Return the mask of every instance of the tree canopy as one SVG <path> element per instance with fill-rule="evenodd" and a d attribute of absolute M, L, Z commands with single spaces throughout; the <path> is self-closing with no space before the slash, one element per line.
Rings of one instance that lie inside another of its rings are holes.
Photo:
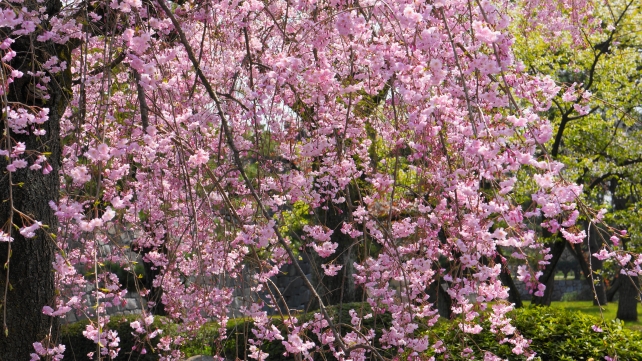
<path fill-rule="evenodd" d="M 538 32 L 527 33 L 516 31 L 516 56 L 523 60 L 530 73 L 552 76 L 562 88 L 553 101 L 553 106 L 545 113 L 554 125 L 555 138 L 546 146 L 553 156 L 565 164 L 564 174 L 566 178 L 584 186 L 582 199 L 592 208 L 608 210 L 605 224 L 593 227 L 590 242 L 583 250 L 580 244 L 574 246 L 587 278 L 597 282 L 598 301 L 604 305 L 606 298 L 602 277 L 602 261 L 609 258 L 608 253 L 592 258 L 591 262 L 585 261 L 584 253 L 592 253 L 602 248 L 603 242 L 612 246 L 635 249 L 639 244 L 639 223 L 640 151 L 640 96 L 642 57 L 640 53 L 640 6 L 634 1 L 618 1 L 594 5 L 593 14 L 601 20 L 600 31 L 583 33 L 583 41 L 578 45 L 573 45 L 574 39 L 562 36 L 553 42 L 547 41 L 546 33 Z M 610 240 L 609 226 L 628 230 L 629 238 Z M 609 270 L 617 277 L 621 264 L 617 260 Z M 585 229 L 591 217 L 583 217 Z M 612 282 L 617 289 L 621 282 Z"/>
<path fill-rule="evenodd" d="M 249 358 L 264 360 L 263 344 L 279 341 L 298 360 L 320 352 L 341 360 L 383 359 L 382 347 L 413 358 L 425 352 L 448 353 L 448 347 L 416 331 L 434 326 L 440 316 L 439 299 L 446 299 L 449 316 L 464 335 L 490 330 L 518 355 L 532 356 L 528 340 L 510 325 L 509 275 L 504 251 L 523 263 L 518 275 L 535 295 L 542 297 L 546 288 L 539 280 L 553 256 L 548 244 L 540 241 L 541 228 L 572 244 L 582 244 L 587 234 L 577 219 L 603 224 L 611 240 L 600 252 L 601 258 L 614 258 L 631 277 L 641 273 L 642 256 L 619 246 L 622 223 L 603 223 L 602 202 L 588 202 L 593 190 L 613 179 L 624 161 L 639 159 L 634 117 L 640 110 L 618 86 L 638 86 L 630 77 L 639 62 L 639 47 L 614 35 L 618 31 L 636 33 L 634 22 L 610 24 L 592 1 L 509 1 L 463 0 L 418 2 L 408 1 L 298 1 L 4 0 L 0 13 L 1 96 L 2 106 L 0 238 L 4 338 L 0 336 L 0 354 L 7 359 L 61 359 L 66 347 L 58 337 L 58 318 L 74 311 L 92 320 L 83 333 L 97 344 L 94 359 L 110 359 L 121 353 L 118 334 L 107 327 L 106 307 L 121 304 L 128 291 L 110 264 L 134 274 L 134 287 L 150 306 L 131 328 L 143 341 L 153 334 L 152 313 L 165 315 L 188 331 L 210 319 L 227 324 L 236 281 L 250 273 L 254 288 L 241 312 L 255 321 Z M 276 307 L 283 297 L 270 279 L 290 262 L 312 295 L 315 315 L 304 323 L 289 309 Z M 180 340 L 165 334 L 156 345 L 139 344 L 169 360 L 178 360 Z M 349 301 L 367 303 L 371 313 L 351 309 L 349 322 L 330 316 L 326 306 Z M 623 70 L 585 69 L 586 64 L 606 55 L 627 59 Z M 532 55 L 548 46 L 559 51 L 550 71 Z M 393 316 L 380 335 L 361 321 L 386 313 Z M 532 52 L 515 50 L 522 31 L 540 36 Z M 309 280 L 297 261 L 304 255 L 312 258 L 316 274 Z M 131 245 L 109 236 L 122 230 L 137 235 Z M 267 312 L 275 312 L 286 325 L 284 332 L 273 326 Z M 605 103 L 627 104 L 623 108 L 594 106 L 596 97 Z M 138 280 L 138 261 L 145 263 L 146 280 Z M 581 155 L 590 151 L 599 157 L 588 164 Z M 605 128 L 612 132 L 614 141 L 604 139 Z M 610 197 L 622 197 L 624 190 L 617 188 Z M 34 320 L 33 327 L 23 327 L 24 319 Z M 568 126 L 563 142 L 557 137 Z"/>

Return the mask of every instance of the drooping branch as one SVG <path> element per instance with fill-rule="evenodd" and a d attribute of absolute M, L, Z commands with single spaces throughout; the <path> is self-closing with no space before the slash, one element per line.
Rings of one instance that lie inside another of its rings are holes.
<path fill-rule="evenodd" d="M 95 69 L 87 73 L 87 76 L 93 76 L 109 71 L 114 68 L 120 64 L 125 60 L 127 56 L 126 56 L 125 52 L 121 52 L 118 56 L 113 59 L 110 63 Z M 78 85 L 82 83 L 82 79 L 74 79 L 72 82 L 73 85 Z"/>
<path fill-rule="evenodd" d="M 134 69 L 132 69 L 135 81 L 136 81 L 137 94 L 138 98 L 140 111 L 141 115 L 141 120 L 144 134 L 146 133 L 149 125 L 149 107 L 148 107 L 145 93 L 145 89 L 143 87 L 140 83 L 141 77 L 138 71 Z"/>
<path fill-rule="evenodd" d="M 180 25 L 169 8 L 167 6 L 164 0 L 158 0 L 159 4 L 167 16 L 171 21 L 179 35 L 181 41 L 196 72 L 207 92 L 210 98 L 214 101 L 228 145 L 230 148 L 236 166 L 262 214 L 267 220 L 271 219 L 260 198 L 245 171 L 240 156 L 239 152 L 234 142 L 234 138 L 228 124 L 226 114 L 223 110 L 221 101 L 211 85 L 209 81 L 202 71 L 194 53 Z M 327 322 L 342 351 L 347 355 L 347 348 L 328 313 L 321 297 L 307 278 L 297 261 L 298 260 L 289 246 L 280 231 L 277 224 L 273 228 L 279 242 L 288 254 L 294 265 L 297 272 L 310 291 L 319 303 L 320 310 Z"/>

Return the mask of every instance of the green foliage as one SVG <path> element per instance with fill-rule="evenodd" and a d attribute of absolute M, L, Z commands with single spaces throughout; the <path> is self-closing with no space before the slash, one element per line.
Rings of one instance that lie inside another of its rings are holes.
<path fill-rule="evenodd" d="M 340 331 L 342 335 L 352 331 L 351 322 L 350 310 L 354 310 L 361 319 L 361 327 L 360 332 L 366 334 L 369 329 L 375 329 L 374 345 L 378 350 L 381 355 L 388 358 L 392 358 L 395 354 L 395 349 L 382 350 L 381 345 L 379 341 L 382 336 L 382 329 L 385 327 L 390 327 L 392 322 L 392 317 L 390 313 L 374 314 L 371 307 L 368 303 L 348 303 L 341 305 L 328 306 L 326 310 L 337 326 L 340 326 Z M 302 317 L 304 322 L 312 321 L 313 311 Z M 313 334 L 311 338 L 317 345 L 321 344 Z M 323 357 L 318 357 L 319 360 L 327 359 L 329 355 L 327 352 Z M 373 316 L 365 319 L 363 317 L 370 314 Z"/>
<path fill-rule="evenodd" d="M 254 321 L 246 319 L 238 319 L 227 324 L 226 331 L 227 338 L 221 343 L 214 341 L 210 347 L 214 350 L 218 350 L 218 354 L 230 359 L 248 359 L 246 355 L 250 353 L 248 340 L 254 338 L 251 330 L 254 326 Z M 293 359 L 284 357 L 285 348 L 279 340 L 274 342 L 264 342 L 260 347 L 261 351 L 269 355 L 266 361 L 271 361 Z M 280 319 L 274 319 L 272 323 L 280 330 L 282 334 L 285 334 L 285 327 Z"/>
<path fill-rule="evenodd" d="M 588 360 L 592 357 L 596 360 L 603 360 L 606 355 L 617 355 L 620 360 L 637 360 L 642 354 L 642 338 L 640 333 L 626 329 L 621 321 L 602 322 L 600 318 L 579 312 L 549 307 L 529 307 L 515 310 L 511 314 L 513 324 L 523 336 L 532 340 L 531 349 L 537 353 L 537 360 Z M 489 351 L 505 359 L 514 360 L 525 360 L 526 358 L 512 353 L 513 346 L 508 343 L 500 343 L 501 337 L 488 331 L 489 327 L 488 323 L 484 324 L 484 331 L 477 335 L 464 334 L 456 326 L 455 322 L 442 320 L 432 329 L 421 327 L 416 332 L 429 335 L 431 345 L 441 340 L 449 350 L 444 354 L 434 354 L 430 348 L 426 356 L 434 356 L 439 360 L 444 360 L 448 354 L 450 360 L 467 360 L 460 355 L 464 348 L 470 347 L 477 359 L 483 359 L 484 351 Z M 245 341 L 251 333 L 252 322 L 240 320 L 227 326 L 228 338 L 223 344 L 221 353 L 227 357 L 247 359 L 244 354 L 249 346 Z M 369 305 L 355 304 L 344 304 L 340 313 L 337 306 L 330 307 L 328 311 L 336 323 L 350 324 L 349 310 L 353 309 L 363 315 L 371 312 Z M 391 323 L 390 313 L 362 320 L 364 328 L 375 328 L 377 335 L 374 340 L 380 339 L 382 327 L 388 327 Z M 270 355 L 267 360 L 279 360 L 294 359 L 283 356 L 284 349 L 280 341 L 262 344 L 261 349 Z M 381 350 L 381 345 L 375 342 L 375 346 L 384 357 L 395 358 L 395 349 Z M 315 360 L 333 359 L 330 354 L 317 352 L 313 355 Z M 311 320 L 312 312 L 298 317 L 305 322 Z M 275 319 L 274 324 L 284 332 L 282 321 Z M 301 338 L 317 341 L 315 336 L 308 333 Z M 594 332 L 592 325 L 600 326 L 605 332 Z M 349 328 L 344 326 L 341 333 L 349 332 Z"/>
<path fill-rule="evenodd" d="M 624 328 L 621 321 L 602 322 L 600 318 L 577 312 L 551 307 L 542 307 L 532 306 L 515 310 L 511 314 L 513 324 L 524 337 L 532 340 L 531 349 L 537 353 L 536 360 L 603 360 L 605 356 L 617 357 L 621 360 L 636 360 L 642 355 L 642 340 L 639 333 Z M 504 359 L 515 360 L 523 360 L 527 358 L 512 353 L 512 344 L 500 343 L 501 337 L 488 331 L 488 324 L 484 324 L 484 331 L 477 335 L 465 334 L 454 327 L 452 323 L 442 320 L 432 329 L 427 332 L 433 344 L 440 339 L 447 348 L 447 353 L 435 355 L 438 360 L 446 359 L 445 354 L 449 356 L 448 360 L 466 360 L 470 359 L 461 356 L 461 352 L 467 347 L 471 348 L 477 359 L 483 359 L 484 352 L 489 351 Z M 595 325 L 601 327 L 604 332 L 596 332 L 591 328 Z M 433 356 L 433 351 L 429 350 L 428 354 Z"/>
<path fill-rule="evenodd" d="M 103 328 L 106 330 L 112 330 L 117 331 L 120 339 L 120 345 L 121 351 L 114 361 L 124 361 L 128 360 L 147 361 L 157 361 L 159 358 L 151 349 L 157 345 L 162 334 L 157 336 L 151 340 L 150 344 L 146 344 L 147 353 L 143 356 L 138 352 L 132 350 L 137 341 L 136 337 L 132 334 L 133 330 L 130 325 L 130 323 L 141 319 L 141 315 L 128 315 L 126 316 L 112 316 L 109 323 Z M 74 323 L 62 326 L 61 333 L 61 343 L 65 345 L 66 349 L 64 355 L 64 360 L 89 360 L 87 354 L 93 351 L 95 355 L 97 351 L 96 343 L 84 337 L 83 332 L 89 323 L 88 319 Z M 150 331 L 159 328 L 163 330 L 163 334 L 171 334 L 177 328 L 169 324 L 161 317 L 156 316 L 154 321 L 150 327 Z"/>
<path fill-rule="evenodd" d="M 250 345 L 247 340 L 254 337 L 251 330 L 254 324 L 251 320 L 238 319 L 233 322 L 228 323 L 226 331 L 228 338 L 219 345 L 212 344 L 212 350 L 219 350 L 219 354 L 229 359 L 246 359 Z M 348 303 L 341 306 L 331 306 L 326 309 L 337 325 L 342 324 L 341 331 L 344 335 L 353 330 L 349 327 L 351 318 L 349 312 L 352 308 L 360 315 L 365 315 L 372 312 L 369 304 L 355 303 Z M 273 342 L 264 342 L 260 347 L 262 352 L 268 353 L 267 361 L 286 360 L 294 360 L 293 355 L 284 356 L 285 348 L 280 340 Z M 364 328 L 376 328 L 375 347 L 381 347 L 378 341 L 382 335 L 381 330 L 383 326 L 389 327 L 391 323 L 391 314 L 384 314 L 362 320 Z M 318 360 L 333 359 L 327 347 L 312 353 L 313 359 Z M 286 335 L 286 328 L 280 318 L 273 318 L 272 323 L 280 330 L 282 335 Z M 307 331 L 304 335 L 300 335 L 302 339 L 313 341 L 317 346 L 321 344 L 315 335 Z M 314 312 L 297 316 L 301 322 L 312 322 Z M 394 356 L 392 349 L 387 352 L 379 351 L 386 357 Z"/>
<path fill-rule="evenodd" d="M 554 125 L 553 138 L 546 146 L 548 152 L 565 164 L 564 177 L 568 180 L 584 185 L 582 197 L 589 207 L 596 209 L 605 208 L 609 211 L 605 220 L 608 225 L 628 229 L 631 239 L 628 250 L 634 250 L 642 240 L 642 225 L 639 211 L 642 199 L 639 195 L 642 191 L 642 161 L 640 157 L 642 134 L 640 126 L 642 97 L 642 54 L 639 50 L 642 12 L 639 2 L 617 1 L 607 3 L 595 3 L 594 15 L 602 21 L 604 31 L 587 34 L 583 46 L 572 45 L 570 38 L 561 37 L 553 45 L 538 32 L 521 33 L 515 29 L 515 56 L 522 61 L 530 73 L 552 77 L 561 89 L 560 93 L 554 98 L 552 107 L 544 114 Z M 530 196 L 528 174 L 522 174 L 517 177 L 526 182 L 522 189 L 516 188 L 517 197 L 523 200 Z M 573 89 L 573 82 L 590 97 L 583 100 L 581 92 L 575 91 L 576 100 L 562 96 L 568 88 Z M 585 105 L 587 113 L 577 111 Z"/>
<path fill-rule="evenodd" d="M 512 323 L 524 337 L 532 340 L 531 349 L 537 353 L 535 360 L 603 360 L 605 356 L 617 356 L 619 360 L 637 360 L 642 354 L 642 333 L 624 328 L 624 324 L 618 320 L 603 322 L 601 318 L 584 313 L 556 307 L 543 307 L 532 306 L 511 311 Z M 504 359 L 525 361 L 526 357 L 512 354 L 512 344 L 499 342 L 504 338 L 490 332 L 488 322 L 483 324 L 484 331 L 477 335 L 465 334 L 458 329 L 456 322 L 442 319 L 432 328 L 421 327 L 415 332 L 429 336 L 431 346 L 441 340 L 448 350 L 444 353 L 436 354 L 430 347 L 423 356 L 435 356 L 437 360 L 469 360 L 460 354 L 467 347 L 471 348 L 476 359 L 482 359 L 487 350 Z M 231 359 L 247 359 L 250 345 L 248 340 L 254 338 L 251 330 L 255 323 L 249 319 L 235 319 L 228 323 L 226 329 L 227 340 L 219 341 L 219 325 L 214 322 L 208 323 L 189 336 L 193 338 L 180 346 L 185 356 L 216 354 Z M 121 342 L 121 351 L 117 360 L 159 360 L 147 345 L 147 355 L 130 352 L 136 341 L 129 323 L 139 319 L 138 315 L 113 317 L 107 327 L 118 332 Z M 96 351 L 96 345 L 81 334 L 88 322 L 86 320 L 62 327 L 62 343 L 67 345 L 65 359 L 85 360 L 87 353 Z M 352 303 L 327 308 L 336 325 L 342 324 L 340 333 L 344 334 L 351 331 L 349 310 L 354 309 L 360 316 L 373 312 L 368 304 Z M 269 354 L 267 361 L 294 360 L 292 355 L 284 356 L 285 348 L 280 341 L 261 343 L 260 350 Z M 381 338 L 381 329 L 391 325 L 391 314 L 381 314 L 361 321 L 363 328 L 376 328 L 376 340 Z M 163 334 L 177 335 L 177 325 L 168 324 L 165 319 L 157 317 L 152 328 L 163 328 Z M 312 353 L 314 360 L 333 360 L 331 354 L 325 349 Z M 384 350 L 375 340 L 375 346 L 384 357 L 393 358 L 397 356 L 395 348 Z M 271 321 L 285 336 L 286 328 L 281 319 L 275 317 Z M 312 312 L 296 316 L 303 322 L 313 321 Z M 320 344 L 314 334 L 308 332 L 300 337 Z M 604 332 L 597 332 L 592 329 L 593 325 L 601 327 Z M 150 342 L 155 347 L 160 335 Z"/>
<path fill-rule="evenodd" d="M 191 333 L 181 346 L 180 349 L 186 357 L 189 357 L 197 355 L 211 355 L 212 353 L 213 340 L 217 337 L 220 327 L 218 323 L 214 322 L 208 322 L 197 330 Z"/>
<path fill-rule="evenodd" d="M 593 301 L 567 301 L 563 302 L 552 302 L 551 307 L 560 308 L 569 311 L 575 311 L 609 321 L 616 319 L 618 304 L 617 302 L 610 303 L 600 306 L 593 305 Z M 625 328 L 632 330 L 642 331 L 642 321 L 625 321 Z M 639 313 L 642 313 L 642 306 L 639 302 L 637 305 Z M 527 300 L 525 304 L 530 304 Z"/>
<path fill-rule="evenodd" d="M 300 234 L 304 226 L 310 224 L 310 213 L 311 209 L 309 205 L 302 201 L 296 201 L 293 205 L 292 210 L 283 211 L 281 214 L 283 218 L 281 222 L 281 232 L 285 234 L 289 234 L 293 233 Z"/>

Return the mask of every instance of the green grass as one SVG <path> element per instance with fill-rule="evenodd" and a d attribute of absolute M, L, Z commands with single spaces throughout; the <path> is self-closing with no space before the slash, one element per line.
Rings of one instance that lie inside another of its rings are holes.
<path fill-rule="evenodd" d="M 571 311 L 578 311 L 588 315 L 603 318 L 607 321 L 614 320 L 616 319 L 617 310 L 618 306 L 616 301 L 600 307 L 603 309 L 601 311 L 599 306 L 594 306 L 592 301 L 560 301 L 558 302 L 552 302 L 551 307 L 562 308 Z M 639 318 L 637 322 L 633 322 L 629 321 L 625 322 L 625 328 L 642 332 L 642 306 L 638 303 L 638 310 Z M 525 301 L 525 306 L 530 305 L 530 301 Z"/>

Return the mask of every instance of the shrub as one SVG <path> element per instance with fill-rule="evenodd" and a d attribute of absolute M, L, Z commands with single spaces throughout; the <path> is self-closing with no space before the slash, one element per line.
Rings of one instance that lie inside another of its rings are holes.
<path fill-rule="evenodd" d="M 252 330 L 254 323 L 250 320 L 238 319 L 232 321 L 227 325 L 226 330 L 228 338 L 220 344 L 216 345 L 212 343 L 211 350 L 220 350 L 219 353 L 229 359 L 247 359 L 248 350 L 251 345 L 246 340 L 253 338 Z M 355 303 L 347 303 L 342 306 L 340 311 L 338 306 L 331 306 L 326 309 L 336 324 L 340 319 L 342 324 L 350 324 L 350 319 L 349 310 L 353 309 L 359 312 L 363 306 L 363 313 L 365 314 L 373 312 L 368 304 Z M 286 350 L 281 341 L 275 342 L 264 342 L 260 347 L 262 351 L 268 354 L 266 361 L 289 360 L 294 360 L 293 355 L 284 356 Z M 383 326 L 389 327 L 392 319 L 389 313 L 362 320 L 363 326 L 367 328 L 376 328 L 375 346 L 380 347 L 378 341 L 382 335 L 381 330 Z M 329 360 L 333 359 L 332 355 L 325 346 L 320 349 L 315 350 L 312 354 L 315 360 Z M 274 317 L 271 322 L 281 331 L 282 335 L 286 335 L 286 328 L 280 318 Z M 317 311 L 307 313 L 295 316 L 302 322 L 312 321 L 314 312 L 319 312 Z M 316 336 L 311 332 L 306 332 L 301 338 L 312 340 L 316 345 L 321 345 Z M 341 327 L 341 333 L 345 334 L 350 331 L 349 327 Z M 381 353 L 388 357 L 393 356 L 390 350 L 386 352 Z"/>
<path fill-rule="evenodd" d="M 180 349 L 186 357 L 189 357 L 197 355 L 212 355 L 212 350 L 213 340 L 215 340 L 218 335 L 218 331 L 220 327 L 217 322 L 208 322 L 195 332 L 188 334 L 180 334 L 186 339 L 180 347 Z"/>
<path fill-rule="evenodd" d="M 598 318 L 578 312 L 574 312 L 556 308 L 531 306 L 531 307 L 514 310 L 511 314 L 513 324 L 525 338 L 532 340 L 531 349 L 537 353 L 536 360 L 591 360 L 604 360 L 605 356 L 617 356 L 619 360 L 639 360 L 642 356 L 642 340 L 639 333 L 625 329 L 622 322 L 618 320 L 605 323 Z M 510 344 L 500 344 L 500 338 L 488 331 L 488 327 L 478 335 L 464 334 L 453 327 L 452 322 L 440 321 L 435 328 L 427 331 L 433 343 L 441 339 L 447 347 L 448 360 L 469 360 L 460 354 L 466 347 L 470 347 L 477 359 L 483 359 L 484 351 L 489 351 L 500 357 L 511 360 L 525 360 L 526 358 L 512 353 Z M 605 331 L 601 332 L 593 331 L 593 326 L 598 326 Z M 446 359 L 445 355 L 435 355 L 438 360 Z M 430 350 L 429 356 L 433 355 Z"/>
<path fill-rule="evenodd" d="M 150 350 L 149 345 L 146 345 L 147 353 L 143 355 L 136 351 L 131 350 L 136 344 L 136 338 L 132 334 L 133 330 L 130 325 L 131 322 L 140 320 L 141 315 L 127 315 L 125 316 L 111 316 L 110 321 L 105 328 L 111 330 L 117 331 L 120 339 L 120 346 L 121 351 L 114 361 L 124 361 L 128 360 L 145 361 L 155 361 L 160 358 Z M 91 352 L 96 353 L 97 349 L 95 343 L 84 336 L 83 332 L 89 323 L 87 319 L 71 324 L 63 325 L 61 331 L 61 341 L 66 347 L 64 355 L 64 360 L 89 360 L 87 354 Z M 163 329 L 163 334 L 171 332 L 175 327 L 164 322 L 162 317 L 155 316 L 155 320 L 151 326 L 152 331 L 157 328 Z M 152 339 L 151 345 L 156 346 L 161 336 L 160 335 Z"/>
<path fill-rule="evenodd" d="M 605 356 L 617 356 L 619 360 L 642 360 L 642 335 L 638 332 L 625 329 L 620 321 L 603 322 L 599 318 L 581 313 L 557 308 L 531 306 L 511 311 L 512 323 L 524 337 L 532 340 L 531 349 L 537 353 L 535 360 L 603 360 Z M 455 322 L 442 319 L 431 329 L 420 328 L 416 332 L 428 335 L 432 345 L 441 340 L 448 350 L 442 354 L 434 354 L 431 347 L 425 354 L 426 358 L 433 356 L 438 360 L 470 360 L 460 355 L 466 347 L 472 348 L 475 359 L 484 359 L 484 354 L 487 350 L 504 359 L 525 361 L 526 357 L 513 354 L 511 344 L 500 343 L 501 338 L 488 331 L 488 324 L 484 325 L 484 331 L 477 335 L 465 334 L 457 328 Z M 207 323 L 188 341 L 180 347 L 187 357 L 199 354 L 217 354 L 230 359 L 247 359 L 249 344 L 247 340 L 254 337 L 251 330 L 255 324 L 249 319 L 233 319 L 226 326 L 227 340 L 217 341 L 219 326 L 213 322 Z M 107 327 L 117 331 L 121 340 L 121 351 L 117 360 L 137 360 L 144 361 L 159 360 L 150 352 L 145 355 L 130 351 L 135 342 L 129 322 L 139 319 L 137 315 L 113 317 Z M 83 336 L 82 332 L 87 324 L 86 320 L 63 327 L 63 343 L 67 345 L 65 360 L 87 360 L 86 354 L 96 350 L 94 343 Z M 294 360 L 292 355 L 284 356 L 285 348 L 280 341 L 263 343 L 259 348 L 269 354 L 267 361 Z M 388 327 L 392 321 L 389 313 L 362 320 L 365 328 L 376 328 L 376 340 L 380 340 L 382 327 Z M 349 309 L 361 310 L 362 304 L 344 304 L 341 311 L 341 323 L 350 323 Z M 153 326 L 163 329 L 165 334 L 176 334 L 177 325 L 169 325 L 157 316 Z M 332 356 L 326 348 L 313 352 L 314 360 L 333 360 Z M 287 330 L 280 318 L 273 318 L 272 323 L 285 335 Z M 336 323 L 339 319 L 339 308 L 335 306 L 327 308 Z M 385 357 L 392 358 L 398 356 L 394 348 L 380 351 Z M 313 312 L 297 316 L 303 323 L 312 319 Z M 307 333 L 303 337 L 318 343 L 315 335 Z M 371 313 L 370 306 L 364 305 L 363 313 Z M 605 332 L 596 332 L 592 326 L 599 326 Z M 348 332 L 348 327 L 342 327 L 342 333 Z M 151 342 L 155 347 L 158 337 Z M 375 340 L 375 347 L 382 346 Z"/>
<path fill-rule="evenodd" d="M 155 337 L 150 342 L 152 347 L 156 347 L 162 335 L 181 335 L 185 340 L 180 349 L 187 357 L 202 354 L 212 354 L 211 343 L 218 333 L 219 325 L 214 322 L 207 323 L 196 332 L 187 333 L 178 331 L 178 326 L 169 322 L 165 317 L 155 316 L 150 329 L 154 330 L 158 328 L 163 330 L 162 334 Z M 140 319 L 141 315 L 127 315 L 125 316 L 111 316 L 110 321 L 104 328 L 117 331 L 120 339 L 120 353 L 113 361 L 154 361 L 159 360 L 158 354 L 151 351 L 150 345 L 145 345 L 147 353 L 142 355 L 137 351 L 131 350 L 138 340 L 132 334 L 133 330 L 129 324 Z M 66 345 L 65 360 L 90 360 L 86 355 L 91 352 L 96 352 L 96 343 L 84 337 L 83 332 L 90 321 L 84 320 L 75 323 L 62 326 L 61 335 L 62 343 Z"/>
<path fill-rule="evenodd" d="M 250 319 L 246 319 L 238 318 L 227 323 L 226 330 L 227 338 L 221 342 L 215 341 L 218 336 L 218 331 L 211 339 L 210 347 L 214 352 L 231 360 L 239 359 L 243 360 L 248 359 L 247 354 L 251 353 L 248 348 L 252 345 L 247 340 L 254 339 L 252 331 L 254 327 L 254 322 Z M 266 361 L 289 360 L 294 360 L 292 356 L 287 357 L 283 356 L 286 350 L 283 344 L 279 340 L 274 342 L 264 342 L 260 347 L 261 351 L 268 354 Z M 277 327 L 283 335 L 286 334 L 286 327 L 279 318 L 274 318 L 271 323 Z"/>

